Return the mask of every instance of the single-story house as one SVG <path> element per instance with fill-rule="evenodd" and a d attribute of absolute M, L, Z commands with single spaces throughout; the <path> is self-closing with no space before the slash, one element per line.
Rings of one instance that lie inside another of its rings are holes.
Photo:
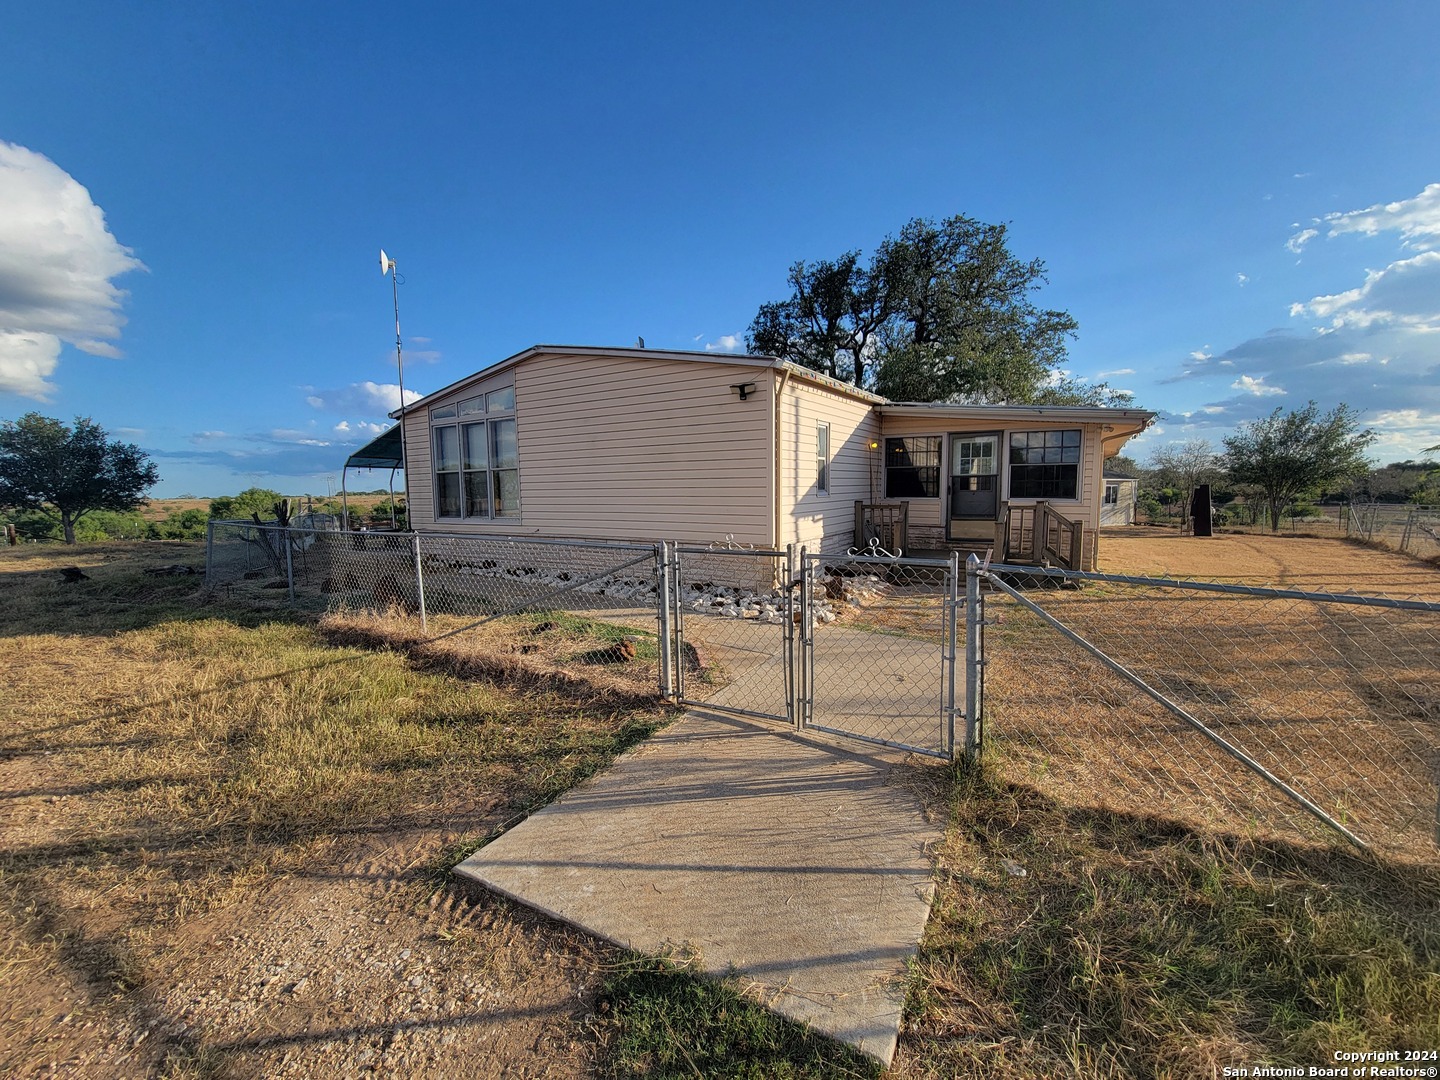
<path fill-rule="evenodd" d="M 991 546 L 1016 513 L 1042 505 L 1058 518 L 1084 526 L 1083 564 L 1093 568 L 1104 493 L 1102 463 L 1153 421 L 1154 413 L 1136 409 L 898 403 L 787 362 L 762 356 L 643 349 L 536 345 L 428 395 L 391 414 L 402 423 L 410 527 L 458 534 L 732 543 L 771 548 L 792 544 L 835 553 L 878 536 L 909 551 Z M 888 531 L 870 532 L 874 521 L 889 524 Z"/>
<path fill-rule="evenodd" d="M 1100 526 L 1135 525 L 1138 500 L 1139 480 L 1134 477 L 1106 471 L 1103 475 L 1104 490 L 1101 507 Z"/>

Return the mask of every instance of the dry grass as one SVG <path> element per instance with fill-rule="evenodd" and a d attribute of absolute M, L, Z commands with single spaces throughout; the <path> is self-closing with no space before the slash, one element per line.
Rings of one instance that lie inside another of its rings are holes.
<path fill-rule="evenodd" d="M 932 776 L 932 799 L 952 820 L 938 854 L 939 893 L 916 968 L 898 1074 L 909 1077 L 1214 1077 L 1227 1067 L 1328 1065 L 1337 1050 L 1423 1050 L 1440 1045 L 1440 874 L 1361 856 L 1211 832 L 1132 812 L 1077 809 L 1036 791 L 969 776 Z"/>
<path fill-rule="evenodd" d="M 1440 762 L 1440 614 L 1117 585 L 1092 584 L 1078 590 L 1040 590 L 1029 595 L 1046 610 L 1365 839 L 1395 857 L 1434 859 L 1435 775 Z M 991 601 L 989 612 L 1004 620 L 987 634 L 987 733 L 1007 774 L 1081 805 L 1145 807 L 1215 826 L 1248 828 L 1259 833 L 1315 836 L 1316 823 L 1235 760 L 1013 602 Z"/>
<path fill-rule="evenodd" d="M 354 620 L 318 627 L 285 609 L 283 592 L 257 606 L 229 607 L 206 600 L 194 578 L 149 578 L 143 567 L 198 559 L 200 548 L 181 544 L 12 551 L 0 567 L 0 593 L 6 608 L 7 691 L 0 743 L 5 796 L 4 850 L 0 857 L 0 917 L 6 924 L 0 961 L 0 1073 L 25 1074 L 57 1046 L 81 1061 L 100 1054 L 59 1015 L 84 1011 L 101 1034 L 130 1024 L 141 999 L 165 994 L 183 980 L 169 954 L 193 927 L 244 910 L 294 875 L 346 863 L 355 849 L 389 836 L 412 881 L 406 904 L 421 903 L 441 879 L 427 876 L 490 831 L 573 785 L 662 722 L 666 715 L 632 677 L 597 664 L 575 675 L 519 654 L 488 663 L 482 647 L 458 637 L 448 648 L 419 647 L 405 619 L 363 630 Z M 200 1061 L 207 1043 L 202 1026 L 151 1054 Z M 66 586 L 54 571 L 59 565 L 80 565 L 90 580 Z M 562 636 L 578 649 L 586 634 L 577 626 Z M 591 632 L 593 650 L 609 639 L 609 628 Z"/>

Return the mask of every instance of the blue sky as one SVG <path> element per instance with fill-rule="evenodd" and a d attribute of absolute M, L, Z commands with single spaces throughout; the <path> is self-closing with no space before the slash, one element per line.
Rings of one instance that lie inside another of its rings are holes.
<path fill-rule="evenodd" d="M 256 484 L 318 494 L 395 402 L 392 296 L 376 262 L 381 245 L 399 262 L 407 387 L 428 392 L 537 342 L 733 348 L 762 302 L 784 297 L 788 264 L 872 247 L 911 218 L 960 214 L 1010 224 L 1013 253 L 1047 263 L 1043 305 L 1068 309 L 1081 324 L 1067 369 L 1126 389 L 1164 417 L 1133 454 L 1171 440 L 1212 439 L 1278 406 L 1352 404 L 1380 434 L 1375 456 L 1394 461 L 1440 441 L 1440 71 L 1440 4 L 1085 4 L 456 4 L 78 3 L 8 4 L 0 55 L 0 418 L 86 415 L 152 453 L 164 476 L 156 495 L 217 495 Z M 382 486 L 377 472 L 351 486 Z"/>

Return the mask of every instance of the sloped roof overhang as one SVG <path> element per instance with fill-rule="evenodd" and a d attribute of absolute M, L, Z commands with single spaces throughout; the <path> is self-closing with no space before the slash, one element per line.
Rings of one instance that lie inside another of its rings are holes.
<path fill-rule="evenodd" d="M 344 468 L 403 468 L 402 451 L 400 428 L 398 424 L 390 428 L 350 455 L 346 460 Z"/>

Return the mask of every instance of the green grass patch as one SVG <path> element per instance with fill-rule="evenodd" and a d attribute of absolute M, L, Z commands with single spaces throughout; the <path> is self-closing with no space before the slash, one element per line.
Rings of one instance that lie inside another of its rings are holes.
<path fill-rule="evenodd" d="M 606 979 L 598 997 L 594 1020 L 601 1042 L 600 1075 L 611 1078 L 725 1077 L 752 1080 L 797 1080 L 850 1077 L 875 1079 L 882 1072 L 876 1062 L 853 1050 L 782 1018 L 740 995 L 733 984 L 697 976 L 664 959 L 632 956 Z"/>

